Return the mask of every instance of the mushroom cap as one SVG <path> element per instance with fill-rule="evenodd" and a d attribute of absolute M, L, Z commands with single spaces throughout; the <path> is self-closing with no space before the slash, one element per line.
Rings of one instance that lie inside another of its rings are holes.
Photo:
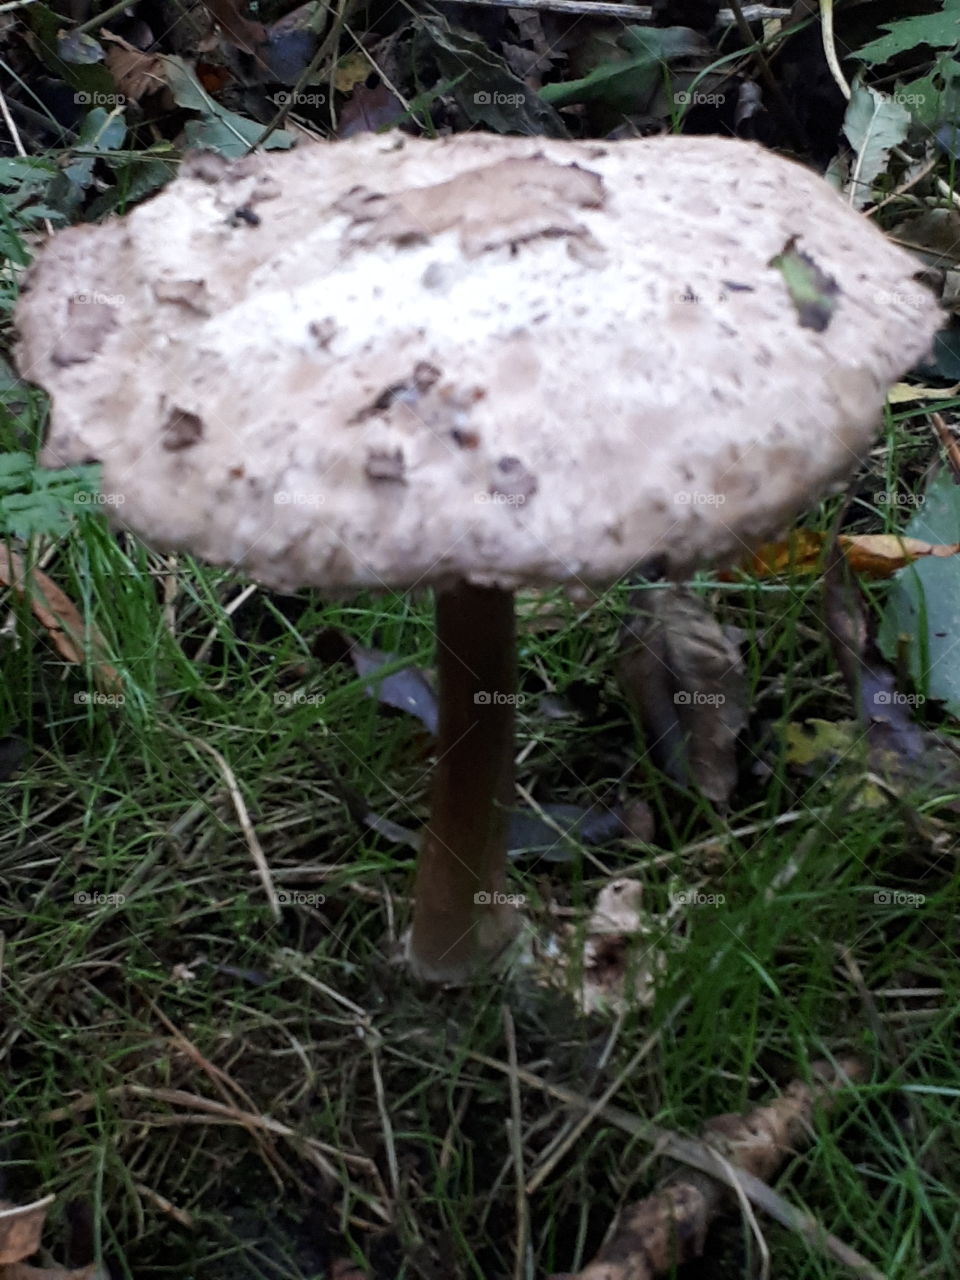
<path fill-rule="evenodd" d="M 99 460 L 112 518 L 156 545 L 238 567 L 276 589 L 398 587 L 465 580 L 481 585 L 600 584 L 655 558 L 673 573 L 730 558 L 786 522 L 854 467 L 874 436 L 889 385 L 928 351 L 942 318 L 932 295 L 914 279 L 919 266 L 806 169 L 748 142 L 696 137 L 572 143 L 471 133 L 429 141 L 392 132 L 226 161 L 207 152 L 188 156 L 175 183 L 124 217 L 58 232 L 38 257 L 17 310 L 19 369 L 53 395 L 45 465 Z"/>

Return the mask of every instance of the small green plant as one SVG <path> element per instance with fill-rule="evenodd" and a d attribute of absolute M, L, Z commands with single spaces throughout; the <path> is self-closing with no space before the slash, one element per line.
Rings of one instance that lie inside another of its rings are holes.
<path fill-rule="evenodd" d="M 29 453 L 18 451 L 0 454 L 0 536 L 14 535 L 26 540 L 35 535 L 61 535 L 69 529 L 72 514 L 79 509 L 88 509 L 96 501 L 99 467 L 91 465 L 61 471 L 39 467 Z"/>
<path fill-rule="evenodd" d="M 854 52 L 854 57 L 873 68 L 917 51 L 920 61 L 924 49 L 934 51 L 935 56 L 927 55 L 929 70 L 923 75 L 908 82 L 898 82 L 894 100 L 907 107 L 919 122 L 931 128 L 955 118 L 960 100 L 960 0 L 943 0 L 942 8 L 935 13 L 916 15 L 881 24 L 886 33 Z"/>

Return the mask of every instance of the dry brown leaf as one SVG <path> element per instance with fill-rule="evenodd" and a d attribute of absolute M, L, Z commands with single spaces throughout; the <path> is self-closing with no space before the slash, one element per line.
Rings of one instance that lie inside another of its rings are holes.
<path fill-rule="evenodd" d="M 9 587 L 22 599 L 28 599 L 33 614 L 45 629 L 56 651 L 68 662 L 82 665 L 87 638 L 94 656 L 94 674 L 99 688 L 105 693 L 116 695 L 122 693 L 123 685 L 119 672 L 103 658 L 106 647 L 103 637 L 93 626 L 88 628 L 77 608 L 65 593 L 41 570 L 33 568 L 26 583 L 22 557 L 0 545 L 0 585 Z"/>
<path fill-rule="evenodd" d="M 888 578 L 920 557 L 950 557 L 960 552 L 960 544 L 935 544 L 894 534 L 874 535 L 841 535 L 837 540 L 852 571 L 874 578 Z M 797 530 L 784 540 L 759 546 L 740 570 L 758 578 L 776 576 L 788 571 L 796 573 L 819 573 L 823 568 L 823 554 L 830 536 L 807 530 Z M 733 580 L 737 573 L 726 573 L 720 576 L 725 580 Z"/>
<path fill-rule="evenodd" d="M 147 96 L 168 89 L 163 72 L 164 60 L 160 55 L 143 52 L 120 37 L 104 29 L 100 39 L 113 45 L 105 52 L 105 63 L 112 76 L 117 89 L 126 99 L 136 102 Z"/>
<path fill-rule="evenodd" d="M 28 1205 L 19 1206 L 0 1199 L 0 1265 L 8 1266 L 32 1255 L 39 1249 L 42 1231 L 48 1208 L 55 1198 L 50 1195 Z"/>
<path fill-rule="evenodd" d="M 747 690 L 737 636 L 721 626 L 702 597 L 673 586 L 637 592 L 631 597 L 631 612 L 622 629 L 616 668 L 618 683 L 627 701 L 639 714 L 656 763 L 682 785 L 694 785 L 709 799 L 720 806 L 727 803 L 737 781 L 737 739 L 747 722 Z"/>
<path fill-rule="evenodd" d="M 950 557 L 960 552 L 960 544 L 931 544 L 921 540 L 893 535 L 864 535 L 860 536 L 841 536 L 839 540 L 847 561 L 855 572 L 878 578 L 886 578 L 920 557 Z"/>
<path fill-rule="evenodd" d="M 606 884 L 599 893 L 582 941 L 581 960 L 574 961 L 578 935 L 575 926 L 564 926 L 559 937 L 547 949 L 539 972 L 541 985 L 567 988 L 570 970 L 581 973 L 581 980 L 572 995 L 585 1014 L 620 1012 L 649 1005 L 653 998 L 656 977 L 664 968 L 670 935 L 662 920 L 643 908 L 643 884 L 639 881 L 623 876 Z"/>
<path fill-rule="evenodd" d="M 945 399 L 952 398 L 960 394 L 960 383 L 948 388 L 938 388 L 910 385 L 899 381 L 891 387 L 888 393 L 888 402 L 893 405 L 930 400 Z"/>

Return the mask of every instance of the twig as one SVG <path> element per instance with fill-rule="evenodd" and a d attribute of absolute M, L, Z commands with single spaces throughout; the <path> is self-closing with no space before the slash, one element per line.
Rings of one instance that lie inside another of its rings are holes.
<path fill-rule="evenodd" d="M 135 1182 L 133 1185 L 135 1190 L 145 1199 L 149 1201 L 156 1209 L 172 1218 L 180 1225 L 192 1230 L 196 1222 L 188 1210 L 180 1209 L 165 1197 L 142 1182 Z"/>
<path fill-rule="evenodd" d="M 772 98 L 776 103 L 793 137 L 793 141 L 803 149 L 806 145 L 807 140 L 803 129 L 773 72 L 761 43 L 754 48 L 753 59 Z M 744 7 L 739 0 L 731 0 L 731 4 L 734 22 L 744 46 L 748 48 L 754 45 L 753 35 L 751 31 Z"/>
<path fill-rule="evenodd" d="M 328 54 L 336 49 L 348 15 L 352 6 L 353 0 L 341 0 L 333 24 L 293 87 L 285 96 L 285 100 L 264 130 L 248 147 L 246 154 L 261 148 L 277 129 L 281 127 L 290 110 Z"/>
<path fill-rule="evenodd" d="M 245 603 L 259 588 L 258 584 L 252 583 L 244 587 L 232 601 L 223 607 L 224 616 L 229 617 Z M 220 632 L 219 625 L 214 625 L 193 657 L 194 666 L 198 666 L 205 661 Z"/>
<path fill-rule="evenodd" d="M 659 1029 L 650 1035 L 602 1094 L 588 1105 L 583 1115 L 564 1140 L 543 1163 L 527 1184 L 527 1190 L 530 1195 L 539 1187 L 568 1149 L 593 1122 L 628 1079 L 632 1077 L 649 1053 L 659 1042 L 663 1029 Z M 674 1014 L 688 1002 L 690 997 L 683 997 Z"/>
<path fill-rule="evenodd" d="M 509 1139 L 514 1168 L 514 1178 L 516 1193 L 516 1211 L 517 1233 L 514 1270 L 514 1280 L 524 1280 L 527 1273 L 527 1257 L 529 1246 L 529 1205 L 525 1183 L 522 1132 L 522 1113 L 519 1087 L 515 1027 L 509 1006 L 504 1005 L 502 1009 L 505 1039 L 507 1044 L 509 1089 L 511 1114 L 509 1129 Z"/>
<path fill-rule="evenodd" d="M 824 1229 L 813 1216 L 793 1206 L 759 1177 L 723 1159 L 713 1147 L 703 1140 L 685 1137 L 617 1107 L 606 1105 L 597 1113 L 604 1121 L 657 1148 L 658 1152 L 709 1176 L 714 1181 L 741 1191 L 749 1201 L 773 1219 L 800 1236 L 813 1248 L 839 1261 L 863 1280 L 887 1280 L 886 1276 L 855 1250 Z M 570 1105 L 583 1109 L 593 1109 L 593 1101 L 561 1086 L 557 1086 L 519 1066 L 516 1071 L 518 1079 L 551 1095 Z M 475 1051 L 468 1051 L 467 1057 L 504 1073 L 510 1073 L 508 1064 Z M 836 1083 L 843 1082 L 846 1073 L 855 1073 L 857 1065 L 853 1061 L 839 1064 Z M 611 1270 L 607 1273 L 608 1280 L 615 1280 L 616 1273 Z"/>
<path fill-rule="evenodd" d="M 627 19 L 640 22 L 651 22 L 655 15 L 653 6 L 609 3 L 604 0 L 459 0 L 465 5 L 542 10 Z M 742 7 L 742 14 L 748 22 L 787 18 L 791 12 L 790 8 L 773 7 L 761 4 L 750 4 Z M 737 20 L 732 9 L 720 9 L 717 16 L 718 23 L 733 23 Z"/>
<path fill-rule="evenodd" d="M 380 1118 L 389 1175 L 391 1191 L 395 1202 L 399 1200 L 401 1191 L 399 1165 L 396 1149 L 394 1132 L 389 1112 L 380 1061 L 380 1035 L 369 1025 L 364 1028 L 364 1039 L 371 1056 L 371 1067 L 378 1113 Z"/>
<path fill-rule="evenodd" d="M 833 0 L 820 0 L 820 13 L 823 50 L 828 66 L 835 81 L 848 102 L 852 96 L 850 86 L 843 74 L 836 51 L 833 17 Z"/>
<path fill-rule="evenodd" d="M 18 155 L 22 158 L 27 158 L 27 153 L 24 147 L 16 124 L 10 112 L 4 92 L 0 89 L 0 114 L 9 133 Z M 43 220 L 48 236 L 53 234 L 52 222 L 46 216 Z"/>
<path fill-rule="evenodd" d="M 223 776 L 248 848 L 266 893 L 271 912 L 276 921 L 280 921 L 282 916 L 268 863 L 253 826 L 235 775 L 231 767 L 223 755 L 213 746 L 201 739 L 184 734 L 188 741 L 210 754 L 216 762 Z"/>

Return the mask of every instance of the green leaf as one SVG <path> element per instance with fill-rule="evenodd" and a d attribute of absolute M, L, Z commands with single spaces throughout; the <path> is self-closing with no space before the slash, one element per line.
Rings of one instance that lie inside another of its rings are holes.
<path fill-rule="evenodd" d="M 889 661 L 899 656 L 901 639 L 906 641 L 909 670 L 918 689 L 929 697 L 944 701 L 953 715 L 960 716 L 960 668 L 957 645 L 960 640 L 960 556 L 940 557 L 924 556 L 897 573 L 887 599 L 878 637 L 880 648 Z M 906 527 L 903 535 L 936 544 L 960 543 L 960 488 L 945 468 L 927 486 L 922 506 Z"/>
<path fill-rule="evenodd" d="M 129 207 L 165 185 L 176 176 L 177 164 L 173 159 L 146 152 L 135 156 L 126 155 L 123 159 L 107 157 L 106 162 L 115 171 L 116 185 L 92 201 L 85 213 L 86 220 L 96 221 L 106 214 L 117 210 L 124 211 Z"/>
<path fill-rule="evenodd" d="M 945 0 L 944 9 L 940 13 L 911 16 L 895 22 L 880 24 L 888 34 L 869 43 L 856 52 L 855 56 L 870 65 L 883 63 L 900 54 L 908 52 L 920 45 L 928 45 L 934 48 L 950 48 L 960 43 L 960 0 Z"/>
<path fill-rule="evenodd" d="M 210 149 L 232 158 L 241 157 L 259 140 L 266 126 L 224 108 L 208 95 L 184 60 L 178 57 L 164 57 L 165 78 L 177 104 L 185 109 L 198 112 L 203 119 L 188 122 L 184 131 L 187 146 Z M 283 130 L 276 130 L 263 145 L 267 149 L 287 149 L 293 146 L 295 140 L 292 134 Z"/>
<path fill-rule="evenodd" d="M 73 64 L 61 57 L 58 51 L 58 40 L 63 27 L 63 19 L 38 0 L 22 11 L 23 20 L 32 30 L 36 38 L 33 46 L 43 62 L 56 78 L 62 80 L 72 88 L 86 95 L 85 99 L 78 97 L 78 102 L 106 101 L 116 96 L 116 87 L 113 78 L 105 64 Z"/>
<path fill-rule="evenodd" d="M 703 46 L 702 38 L 686 27 L 651 28 L 634 26 L 625 28 L 615 43 L 625 52 L 621 56 L 595 67 L 588 75 L 577 80 L 543 86 L 540 92 L 542 99 L 557 107 L 578 103 L 601 101 L 609 108 L 629 114 L 644 111 L 663 81 L 664 71 L 670 61 L 700 53 Z"/>
<path fill-rule="evenodd" d="M 58 33 L 57 42 L 57 51 L 60 57 L 67 63 L 82 65 L 87 65 L 103 61 L 105 55 L 102 47 L 98 41 L 89 35 L 75 31 L 67 31 Z"/>
<path fill-rule="evenodd" d="M 108 111 L 98 106 L 89 111 L 85 116 L 79 132 L 78 145 L 101 152 L 109 152 L 121 147 L 126 136 L 127 126 L 122 114 L 114 111 Z"/>
<path fill-rule="evenodd" d="M 10 534 L 27 540 L 34 535 L 58 535 L 67 530 L 74 515 L 79 511 L 91 509 L 91 504 L 77 501 L 77 495 L 95 493 L 99 482 L 99 466 L 93 464 L 58 470 L 37 467 L 31 456 L 21 451 L 0 454 L 0 536 Z"/>
<path fill-rule="evenodd" d="M 839 287 L 835 280 L 822 271 L 810 255 L 796 249 L 794 237 L 789 240 L 780 254 L 771 259 L 767 265 L 781 272 L 798 315 L 800 326 L 819 332 L 826 330 L 834 313 Z"/>
<path fill-rule="evenodd" d="M 32 458 L 23 452 L 0 453 L 0 494 L 13 492 L 21 490 L 30 483 L 34 465 Z"/>
<path fill-rule="evenodd" d="M 844 119 L 843 130 L 853 149 L 856 157 L 851 173 L 852 204 L 859 209 L 872 201 L 874 184 L 878 176 L 886 171 L 891 149 L 905 141 L 911 124 L 911 116 L 906 107 L 874 89 L 859 82 L 854 84 Z"/>
<path fill-rule="evenodd" d="M 943 121 L 956 119 L 960 113 L 960 62 L 950 55 L 941 53 L 927 75 L 898 85 L 896 96 L 898 101 L 906 105 L 917 120 L 931 128 Z"/>
<path fill-rule="evenodd" d="M 546 104 L 542 92 L 538 94 L 512 73 L 501 59 L 491 53 L 485 42 L 470 33 L 451 26 L 440 17 L 424 17 L 417 18 L 417 27 L 413 45 L 414 63 L 421 66 L 432 61 L 449 84 L 449 89 L 467 120 L 474 125 L 479 124 L 498 133 L 515 133 L 540 136 L 567 137 L 567 130 L 554 109 Z"/>

